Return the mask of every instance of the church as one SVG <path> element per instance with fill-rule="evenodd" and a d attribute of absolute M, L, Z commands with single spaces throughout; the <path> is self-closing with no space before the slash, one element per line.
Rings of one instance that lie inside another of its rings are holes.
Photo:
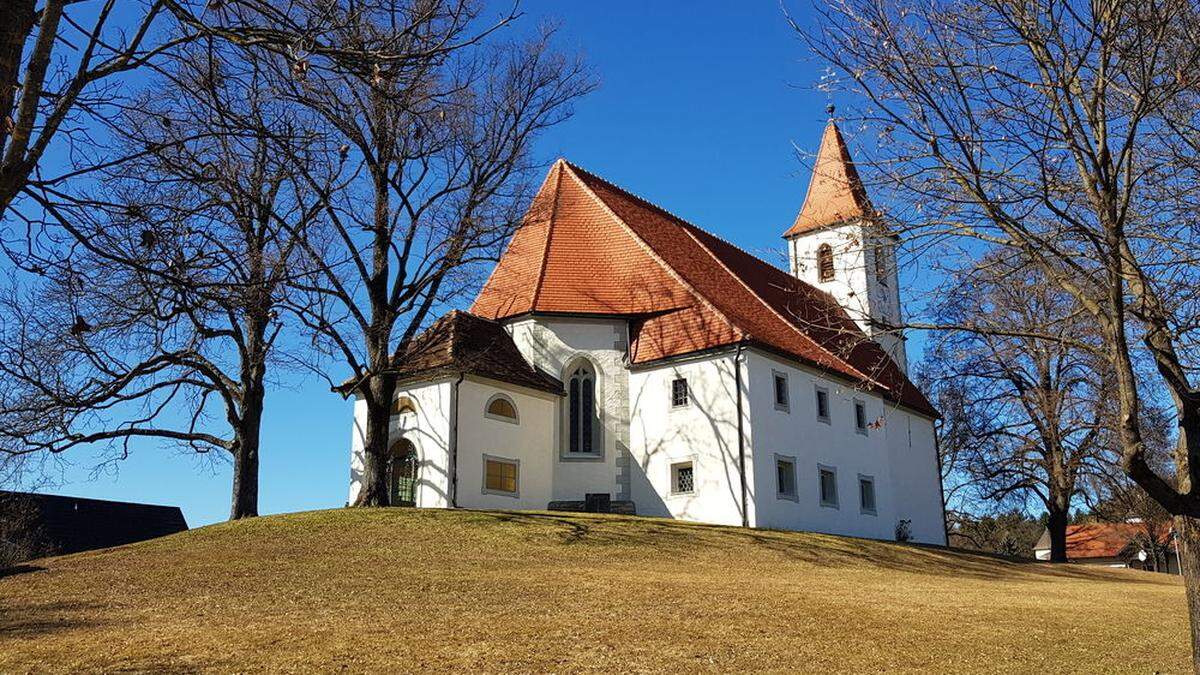
<path fill-rule="evenodd" d="M 415 339 L 398 368 L 400 383 L 392 409 L 390 483 L 393 503 L 422 507 L 609 511 L 727 525 L 796 530 L 945 544 L 944 512 L 934 425 L 939 414 L 908 378 L 893 234 L 877 219 L 838 125 L 831 120 L 824 131 L 805 199 L 793 224 L 783 234 L 789 267 L 786 271 L 565 160 L 554 162 L 522 223 L 469 310 L 450 312 Z M 351 448 L 351 502 L 360 488 L 366 404 L 357 400 Z"/>

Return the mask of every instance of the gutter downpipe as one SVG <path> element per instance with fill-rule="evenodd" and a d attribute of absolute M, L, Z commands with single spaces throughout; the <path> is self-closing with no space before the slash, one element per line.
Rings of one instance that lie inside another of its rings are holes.
<path fill-rule="evenodd" d="M 746 454 L 743 427 L 743 408 L 741 358 L 745 344 L 744 341 L 738 343 L 737 350 L 735 354 L 735 377 L 737 420 L 740 483 L 742 507 L 742 527 L 749 528 L 748 507 L 748 494 L 746 470 Z"/>
<path fill-rule="evenodd" d="M 459 399 L 459 388 L 465 377 L 465 373 L 460 373 L 453 387 L 452 394 L 453 403 L 452 420 L 450 435 L 450 474 L 449 478 L 450 500 L 450 508 L 457 508 L 457 461 L 458 439 Z"/>

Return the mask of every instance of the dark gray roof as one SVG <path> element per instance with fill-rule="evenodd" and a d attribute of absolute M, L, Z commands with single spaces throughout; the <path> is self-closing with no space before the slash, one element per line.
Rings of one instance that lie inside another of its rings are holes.
<path fill-rule="evenodd" d="M 179 507 L 153 505 L 44 494 L 0 491 L 0 509 L 28 508 L 43 544 L 54 554 L 65 554 L 110 547 L 146 540 L 187 530 L 188 526 Z"/>

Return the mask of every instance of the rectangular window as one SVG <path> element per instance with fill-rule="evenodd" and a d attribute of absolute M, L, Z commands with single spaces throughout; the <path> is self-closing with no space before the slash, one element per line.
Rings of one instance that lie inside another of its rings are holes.
<path fill-rule="evenodd" d="M 874 482 L 873 477 L 859 474 L 860 500 L 860 511 L 865 514 L 876 515 L 876 506 Z"/>
<path fill-rule="evenodd" d="M 836 508 L 838 507 L 838 499 L 836 477 L 836 470 L 831 467 L 819 466 L 819 486 L 820 502 L 821 506 Z"/>
<path fill-rule="evenodd" d="M 777 498 L 795 500 L 797 499 L 795 467 L 794 459 L 787 457 L 776 455 L 777 481 Z"/>
<path fill-rule="evenodd" d="M 519 461 L 484 455 L 484 477 L 483 494 L 495 494 L 514 497 L 518 496 L 519 469 Z"/>
<path fill-rule="evenodd" d="M 774 385 L 774 397 L 776 409 L 786 411 L 789 409 L 789 401 L 788 380 L 786 375 L 777 371 L 773 373 Z"/>
<path fill-rule="evenodd" d="M 672 407 L 677 408 L 687 406 L 689 401 L 688 388 L 688 384 L 686 378 L 678 378 L 672 381 L 671 394 L 671 399 Z"/>
<path fill-rule="evenodd" d="M 671 468 L 671 490 L 672 494 L 690 494 L 694 492 L 695 484 L 693 463 L 690 461 L 673 464 Z"/>
<path fill-rule="evenodd" d="M 816 387 L 816 411 L 818 419 L 829 424 L 830 418 L 830 414 L 829 395 L 828 390 L 822 387 Z"/>
<path fill-rule="evenodd" d="M 856 431 L 863 435 L 867 435 L 867 419 L 865 403 L 862 401 L 854 400 L 855 422 Z"/>

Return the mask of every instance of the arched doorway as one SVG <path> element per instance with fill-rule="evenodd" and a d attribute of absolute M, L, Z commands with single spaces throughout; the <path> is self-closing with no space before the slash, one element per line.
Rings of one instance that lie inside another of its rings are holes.
<path fill-rule="evenodd" d="M 416 451 L 412 442 L 402 438 L 393 443 L 390 454 L 389 487 L 392 506 L 415 506 L 418 468 L 418 460 Z"/>

